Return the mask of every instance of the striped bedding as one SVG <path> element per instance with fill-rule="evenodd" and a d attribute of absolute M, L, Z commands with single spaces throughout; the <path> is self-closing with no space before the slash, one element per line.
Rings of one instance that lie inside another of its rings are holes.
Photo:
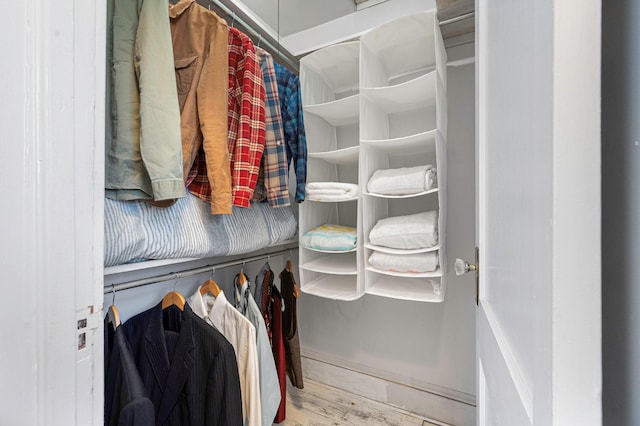
<path fill-rule="evenodd" d="M 211 215 L 207 204 L 187 192 L 187 197 L 180 199 L 171 207 L 164 209 L 154 207 L 140 201 L 117 201 L 105 198 L 105 267 L 144 260 L 180 258 L 190 257 L 197 258 L 241 254 L 261 249 L 294 237 L 297 230 L 297 223 L 291 207 L 272 208 L 266 203 L 253 204 L 251 209 L 234 207 L 232 215 Z"/>

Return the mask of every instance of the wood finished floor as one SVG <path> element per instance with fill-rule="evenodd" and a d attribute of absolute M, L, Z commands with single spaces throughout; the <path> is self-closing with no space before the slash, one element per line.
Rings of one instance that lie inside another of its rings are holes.
<path fill-rule="evenodd" d="M 286 420 L 279 425 L 294 426 L 340 426 L 344 425 L 355 426 L 359 425 L 376 426 L 406 426 L 439 426 L 404 410 L 384 404 L 331 387 L 313 381 L 305 378 L 304 384 L 305 388 L 301 391 L 288 385 Z"/>

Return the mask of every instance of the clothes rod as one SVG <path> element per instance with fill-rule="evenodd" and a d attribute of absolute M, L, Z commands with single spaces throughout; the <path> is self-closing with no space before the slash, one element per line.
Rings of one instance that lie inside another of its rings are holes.
<path fill-rule="evenodd" d="M 114 292 L 140 287 L 150 284 L 188 277 L 208 272 L 213 272 L 218 269 L 223 269 L 265 259 L 292 251 L 294 249 L 287 248 L 259 255 L 238 259 L 231 261 L 208 265 L 207 266 L 190 269 L 178 272 L 174 272 L 153 277 L 135 280 L 114 284 L 104 285 L 103 294 L 107 294 Z"/>
<path fill-rule="evenodd" d="M 237 6 L 232 1 L 226 0 L 197 0 L 197 3 L 204 7 L 211 9 L 212 5 L 217 12 L 226 15 L 228 24 L 242 30 L 250 36 L 253 36 L 255 43 L 269 52 L 274 58 L 278 62 L 282 65 L 286 66 L 296 73 L 299 73 L 299 60 L 280 45 L 279 40 L 274 39 L 270 34 L 248 16 Z"/>

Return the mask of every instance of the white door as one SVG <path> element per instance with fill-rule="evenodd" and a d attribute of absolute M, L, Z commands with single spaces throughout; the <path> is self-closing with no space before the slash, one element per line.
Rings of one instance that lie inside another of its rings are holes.
<path fill-rule="evenodd" d="M 480 289 L 477 313 L 478 425 L 595 425 L 601 423 L 600 208 L 600 0 L 476 0 L 478 212 L 478 233 Z"/>

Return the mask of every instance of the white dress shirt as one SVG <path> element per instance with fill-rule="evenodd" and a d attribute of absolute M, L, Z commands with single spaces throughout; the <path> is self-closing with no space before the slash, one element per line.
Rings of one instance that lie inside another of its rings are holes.
<path fill-rule="evenodd" d="M 257 332 L 257 342 L 258 362 L 260 382 L 260 389 L 262 416 L 262 426 L 271 426 L 275 417 L 280 404 L 281 397 L 278 376 L 271 346 L 269 340 L 264 319 L 260 309 L 249 289 L 248 281 L 240 288 L 236 287 L 236 306 L 256 328 Z"/>
<path fill-rule="evenodd" d="M 226 337 L 235 349 L 241 388 L 244 424 L 250 426 L 260 426 L 262 421 L 260 397 L 260 385 L 258 371 L 258 356 L 256 342 L 256 329 L 250 321 L 246 318 L 232 305 L 227 300 L 222 290 L 216 298 L 209 294 L 201 295 L 199 289 L 189 298 L 189 303 L 195 313 L 212 325 Z"/>

